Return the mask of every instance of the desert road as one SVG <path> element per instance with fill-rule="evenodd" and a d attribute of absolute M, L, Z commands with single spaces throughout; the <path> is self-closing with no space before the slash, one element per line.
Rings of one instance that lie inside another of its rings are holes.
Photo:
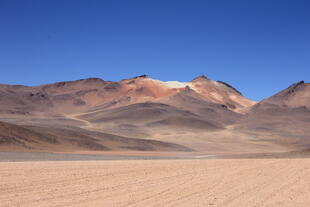
<path fill-rule="evenodd" d="M 39 161 L 17 162 L 0 162 L 0 207 L 29 206 L 114 206 L 165 206 L 169 207 L 176 206 L 237 206 L 255 207 L 262 206 L 309 206 L 310 200 L 310 159 L 208 159 L 204 160 L 124 160 L 68 161 L 56 161 L 43 162 Z"/>

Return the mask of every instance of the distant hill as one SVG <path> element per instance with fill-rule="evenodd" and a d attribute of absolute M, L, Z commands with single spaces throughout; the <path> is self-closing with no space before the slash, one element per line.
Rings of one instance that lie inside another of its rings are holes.
<path fill-rule="evenodd" d="M 80 150 L 125 150 L 170 151 L 187 151 L 234 152 L 259 152 L 292 150 L 308 148 L 310 143 L 309 133 L 310 84 L 302 82 L 297 83 L 278 93 L 257 103 L 244 97 L 241 92 L 229 84 L 222 81 L 213 81 L 204 76 L 200 76 L 188 82 L 169 81 L 165 82 L 153 79 L 145 75 L 122 80 L 118 82 L 108 81 L 97 78 L 91 78 L 74 81 L 61 82 L 32 87 L 17 85 L 0 85 L 0 150 L 17 150 L 69 151 Z"/>

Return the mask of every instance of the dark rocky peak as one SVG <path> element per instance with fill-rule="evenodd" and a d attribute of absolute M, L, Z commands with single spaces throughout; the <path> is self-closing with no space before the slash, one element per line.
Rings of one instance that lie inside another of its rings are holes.
<path fill-rule="evenodd" d="M 292 84 L 289 88 L 288 86 L 288 91 L 289 93 L 293 93 L 300 87 L 306 83 L 303 81 L 299 81 L 299 82 Z"/>
<path fill-rule="evenodd" d="M 131 78 L 134 79 L 138 79 L 149 78 L 149 76 L 145 74 Z"/>
<path fill-rule="evenodd" d="M 216 81 L 219 83 L 226 86 L 227 87 L 233 90 L 239 94 L 242 95 L 242 93 L 235 88 L 229 84 L 225 82 L 221 81 Z"/>
<path fill-rule="evenodd" d="M 92 78 L 82 79 L 82 81 L 87 82 L 105 82 L 103 79 L 94 77 L 90 77 Z"/>
<path fill-rule="evenodd" d="M 291 88 L 293 90 L 300 86 L 304 84 L 305 83 L 302 79 L 302 81 L 300 81 L 296 83 L 294 83 L 290 86 L 287 88 Z"/>
<path fill-rule="evenodd" d="M 143 75 L 135 76 L 137 77 L 129 78 L 130 79 L 136 79 L 149 78 L 149 76 L 144 74 Z"/>
<path fill-rule="evenodd" d="M 145 74 L 142 75 L 138 76 L 126 79 L 122 79 L 121 81 L 130 81 L 130 83 L 129 84 L 135 83 L 131 81 L 138 79 L 142 79 L 149 78 L 149 76 Z"/>
<path fill-rule="evenodd" d="M 202 76 L 197 77 L 192 80 L 192 82 L 198 81 L 202 81 L 209 80 L 205 75 L 200 75 Z"/>
<path fill-rule="evenodd" d="M 274 96 L 281 97 L 291 95 L 293 94 L 298 90 L 305 85 L 305 82 L 304 81 L 300 81 L 296 83 L 294 83 L 290 86 L 284 90 Z"/>

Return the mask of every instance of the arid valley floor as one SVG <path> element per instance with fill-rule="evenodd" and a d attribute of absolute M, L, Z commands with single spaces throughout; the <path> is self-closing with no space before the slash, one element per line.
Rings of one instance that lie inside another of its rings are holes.
<path fill-rule="evenodd" d="M 87 161 L 7 162 L 0 162 L 0 206 L 95 206 L 222 206 L 305 206 L 309 206 L 310 200 L 310 159 L 211 159 L 209 160 L 120 160 L 98 161 Z"/>

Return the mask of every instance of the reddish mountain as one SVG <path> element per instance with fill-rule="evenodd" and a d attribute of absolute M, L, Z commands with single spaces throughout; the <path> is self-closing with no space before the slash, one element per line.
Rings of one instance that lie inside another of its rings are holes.
<path fill-rule="evenodd" d="M 211 80 L 204 76 L 200 76 L 188 82 L 169 81 L 165 82 L 153 79 L 145 75 L 127 79 L 116 82 L 93 78 L 30 87 L 17 85 L 0 85 L 0 120 L 8 123 L 6 128 L 1 127 L 2 135 L 2 146 L 14 143 L 20 148 L 30 146 L 35 149 L 42 150 L 51 149 L 55 151 L 58 148 L 69 150 L 80 149 L 107 150 L 186 150 L 246 152 L 277 151 L 299 148 L 306 148 L 310 143 L 308 126 L 309 120 L 310 87 L 308 83 L 300 82 L 295 84 L 273 96 L 256 103 L 246 98 L 237 89 L 225 82 Z M 20 133 L 16 135 L 8 136 L 7 128 Z M 22 134 L 27 134 L 28 141 L 24 141 Z M 48 139 L 55 140 L 55 143 L 49 143 Z"/>

